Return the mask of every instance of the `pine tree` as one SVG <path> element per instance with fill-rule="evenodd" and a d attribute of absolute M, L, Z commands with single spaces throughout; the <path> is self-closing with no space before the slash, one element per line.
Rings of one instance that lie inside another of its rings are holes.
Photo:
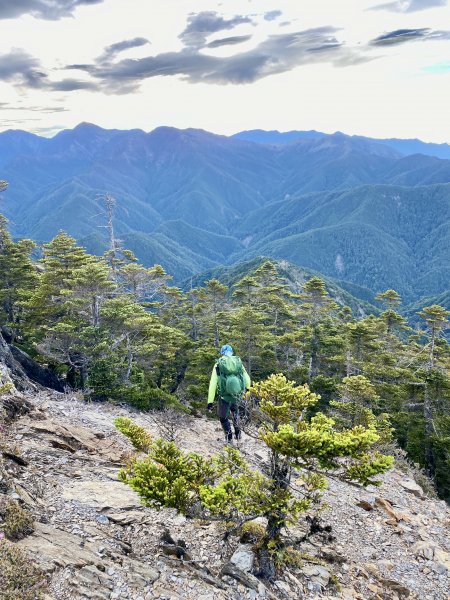
<path fill-rule="evenodd" d="M 428 360 L 424 366 L 422 378 L 423 382 L 423 416 L 425 432 L 425 467 L 430 476 L 436 476 L 437 465 L 436 446 L 440 446 L 444 451 L 443 461 L 445 465 L 450 466 L 450 447 L 449 440 L 450 428 L 440 432 L 437 424 L 440 415 L 444 416 L 442 423 L 447 423 L 446 418 L 450 405 L 450 379 L 448 375 L 449 361 L 449 346 L 446 340 L 442 340 L 442 334 L 448 326 L 450 311 L 438 305 L 432 305 L 424 308 L 418 313 L 426 322 L 429 341 L 428 346 Z"/>
<path fill-rule="evenodd" d="M 114 353 L 112 360 L 116 367 L 116 375 L 115 384 L 123 385 L 133 382 L 132 378 L 133 372 L 142 374 L 153 381 L 153 385 L 158 387 L 165 386 L 169 388 L 173 387 L 173 378 L 177 376 L 172 369 L 177 351 L 185 345 L 187 340 L 182 333 L 161 323 L 157 316 L 147 311 L 130 297 L 123 295 L 116 298 L 105 301 L 101 311 L 101 319 L 102 325 L 106 330 L 110 340 L 110 348 Z"/>
<path fill-rule="evenodd" d="M 324 281 L 318 277 L 311 277 L 305 284 L 300 297 L 303 302 L 300 308 L 300 317 L 304 324 L 303 330 L 308 343 L 307 349 L 309 356 L 308 378 L 310 382 L 318 373 L 320 358 L 320 342 L 325 323 L 329 321 L 329 317 L 336 311 L 337 305 L 330 297 L 326 289 Z"/>
<path fill-rule="evenodd" d="M 87 254 L 84 248 L 78 246 L 75 240 L 64 232 L 60 232 L 52 241 L 43 246 L 44 258 L 40 261 L 43 271 L 40 277 L 39 283 L 27 304 L 28 314 L 27 318 L 29 332 L 33 337 L 38 339 L 43 337 L 46 330 L 57 324 L 65 314 L 65 303 L 67 299 L 67 293 L 73 290 L 73 280 L 77 270 L 89 264 L 94 258 Z"/>
<path fill-rule="evenodd" d="M 28 300 L 37 282 L 38 276 L 30 257 L 35 245 L 31 240 L 21 240 L 14 243 L 7 229 L 7 220 L 0 214 L 0 324 L 6 324 L 9 329 L 12 343 L 21 330 L 23 315 L 23 303 Z"/>
<path fill-rule="evenodd" d="M 401 296 L 394 290 L 390 289 L 379 294 L 374 299 L 381 302 L 385 305 L 385 311 L 380 316 L 381 321 L 385 324 L 387 338 L 393 334 L 395 330 L 406 330 L 406 320 L 395 310 L 401 303 Z"/>
<path fill-rule="evenodd" d="M 62 232 L 49 243 L 44 245 L 43 272 L 40 277 L 37 287 L 26 304 L 28 310 L 27 319 L 28 331 L 38 343 L 38 349 L 46 356 L 68 367 L 72 384 L 74 374 L 78 373 L 81 387 L 85 393 L 89 393 L 89 369 L 98 355 L 105 349 L 107 343 L 103 332 L 99 329 L 101 304 L 113 293 L 115 286 L 109 276 L 109 270 L 104 260 L 90 255 L 82 248 L 78 246 L 73 238 Z"/>

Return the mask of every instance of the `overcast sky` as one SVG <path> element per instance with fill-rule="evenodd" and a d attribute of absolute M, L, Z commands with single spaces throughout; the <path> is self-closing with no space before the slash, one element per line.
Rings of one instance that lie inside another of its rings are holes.
<path fill-rule="evenodd" d="M 217 2 L 212 0 L 0 0 L 0 130 L 23 129 L 47 136 L 85 120 L 107 128 L 140 128 L 148 131 L 160 125 L 201 128 L 226 135 L 245 129 L 316 130 L 382 137 L 417 137 L 427 141 L 450 143 L 450 7 L 447 0 L 226 0 Z"/>

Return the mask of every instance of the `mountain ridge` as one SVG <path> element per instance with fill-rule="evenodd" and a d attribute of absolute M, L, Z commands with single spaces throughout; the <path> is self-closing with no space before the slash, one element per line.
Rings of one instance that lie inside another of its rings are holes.
<path fill-rule="evenodd" d="M 368 140 L 391 147 L 391 148 L 404 155 L 417 154 L 422 154 L 450 160 L 450 144 L 444 143 L 425 142 L 416 138 L 374 138 L 367 136 L 355 135 L 351 135 L 352 138 Z M 330 134 L 314 130 L 305 131 L 297 130 L 292 130 L 285 132 L 281 132 L 277 130 L 271 130 L 256 129 L 252 130 L 247 130 L 235 133 L 231 137 L 261 144 L 267 144 L 284 145 L 292 143 L 299 139 L 306 138 L 318 138 L 336 134 L 347 135 L 341 132 L 337 132 Z"/>
<path fill-rule="evenodd" d="M 114 218 L 116 235 L 134 250 L 141 262 L 159 261 L 178 281 L 221 264 L 235 263 L 259 255 L 269 255 L 365 287 L 369 286 L 374 293 L 395 286 L 408 302 L 448 290 L 450 256 L 448 226 L 450 219 L 450 160 L 415 154 L 405 157 L 392 148 L 360 136 L 328 135 L 311 132 L 287 145 L 272 146 L 210 133 L 204 130 L 159 127 L 148 133 L 141 130 L 109 130 L 84 122 L 73 129 L 60 132 L 53 138 L 43 138 L 17 130 L 0 133 L 0 175 L 10 183 L 0 208 L 10 220 L 13 235 L 47 241 L 61 229 L 80 240 L 85 240 L 89 250 L 108 246 L 104 238 L 107 217 L 102 196 L 109 192 L 118 200 Z"/>

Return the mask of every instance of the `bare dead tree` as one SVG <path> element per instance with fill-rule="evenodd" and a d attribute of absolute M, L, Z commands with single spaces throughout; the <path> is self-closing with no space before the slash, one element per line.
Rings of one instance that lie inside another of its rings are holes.
<path fill-rule="evenodd" d="M 116 272 L 120 249 L 120 240 L 115 236 L 114 223 L 114 217 L 117 201 L 111 194 L 107 193 L 97 196 L 105 205 L 106 213 L 100 213 L 107 217 L 107 225 L 101 225 L 99 226 L 108 230 L 109 247 L 107 254 L 111 268 L 112 277 L 114 281 L 118 278 Z"/>
<path fill-rule="evenodd" d="M 178 410 L 169 407 L 157 412 L 153 412 L 152 416 L 157 425 L 160 436 L 167 441 L 176 443 L 178 444 L 180 436 L 182 436 L 184 430 L 188 425 L 188 416 Z"/>

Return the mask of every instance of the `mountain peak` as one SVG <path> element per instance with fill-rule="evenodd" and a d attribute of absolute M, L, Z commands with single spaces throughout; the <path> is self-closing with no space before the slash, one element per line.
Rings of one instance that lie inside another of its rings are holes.
<path fill-rule="evenodd" d="M 107 130 L 95 124 L 88 122 L 82 121 L 84 122 L 81 122 L 73 128 L 73 131 L 85 130 L 86 131 L 105 131 Z"/>

